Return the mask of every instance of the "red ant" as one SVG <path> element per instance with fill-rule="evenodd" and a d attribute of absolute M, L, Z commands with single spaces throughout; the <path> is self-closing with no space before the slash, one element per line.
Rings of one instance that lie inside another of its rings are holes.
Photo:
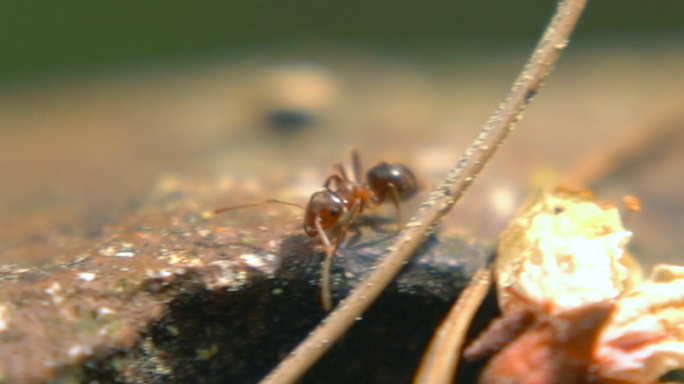
<path fill-rule="evenodd" d="M 321 279 L 321 298 L 324 309 L 329 311 L 332 307 L 332 297 L 330 285 L 330 271 L 333 255 L 339 246 L 354 218 L 368 208 L 373 208 L 389 200 L 393 203 L 397 211 L 397 223 L 400 228 L 402 221 L 400 203 L 412 197 L 418 191 L 418 183 L 412 171 L 402 164 L 381 162 L 366 173 L 366 182 L 361 181 L 361 162 L 357 151 L 353 147 L 351 151 L 354 180 L 349 178 L 344 167 L 340 162 L 335 164 L 339 174 L 330 175 L 322 188 L 313 193 L 306 207 L 297 204 L 274 199 L 253 203 L 217 209 L 215 213 L 273 203 L 295 206 L 305 209 L 304 230 L 308 236 L 319 238 L 326 252 Z"/>

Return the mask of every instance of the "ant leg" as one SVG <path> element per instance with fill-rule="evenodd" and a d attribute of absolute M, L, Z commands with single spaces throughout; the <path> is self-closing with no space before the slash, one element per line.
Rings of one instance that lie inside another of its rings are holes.
<path fill-rule="evenodd" d="M 316 215 L 314 222 L 318 236 L 322 243 L 326 253 L 326 255 L 323 263 L 324 265 L 321 272 L 321 282 L 320 284 L 322 304 L 325 311 L 330 311 L 332 307 L 332 296 L 330 284 L 330 271 L 333 254 L 337 250 L 331 244 L 320 223 L 319 217 Z"/>
<path fill-rule="evenodd" d="M 353 206 L 348 220 L 344 224 L 341 228 L 333 245 L 331 244 L 320 223 L 317 216 L 314 224 L 325 249 L 326 253 L 321 274 L 321 295 L 323 307 L 326 311 L 330 311 L 332 307 L 332 294 L 330 278 L 330 273 L 332 266 L 333 255 L 339 248 L 339 244 L 341 240 L 345 235 L 353 219 L 359 211 L 361 204 L 357 201 Z"/>
<path fill-rule="evenodd" d="M 303 209 L 307 208 L 299 204 L 283 201 L 275 199 L 268 199 L 263 201 L 231 206 L 222 208 L 214 210 L 214 214 L 216 214 L 227 211 L 246 208 L 254 207 L 271 203 L 276 203 L 291 206 L 297 207 Z"/>
<path fill-rule="evenodd" d="M 397 213 L 397 228 L 398 232 L 403 226 L 399 195 L 397 190 L 394 184 L 390 183 L 389 185 L 388 183 L 389 191 L 389 195 L 396 209 Z"/>
<path fill-rule="evenodd" d="M 360 157 L 356 148 L 355 147 L 351 147 L 350 149 L 351 153 L 353 168 L 354 176 L 354 181 L 358 183 L 362 183 L 363 182 L 362 177 L 362 170 L 361 166 Z"/>
<path fill-rule="evenodd" d="M 343 224 L 338 233 L 335 243 L 335 249 L 339 249 L 339 244 L 344 238 L 350 226 L 356 215 L 360 213 L 362 209 L 362 203 L 357 200 L 352 207 L 347 221 Z"/>
<path fill-rule="evenodd" d="M 344 181 L 349 181 L 349 178 L 346 172 L 346 170 L 344 166 L 341 162 L 336 162 L 334 165 L 337 169 L 341 176 Z"/>

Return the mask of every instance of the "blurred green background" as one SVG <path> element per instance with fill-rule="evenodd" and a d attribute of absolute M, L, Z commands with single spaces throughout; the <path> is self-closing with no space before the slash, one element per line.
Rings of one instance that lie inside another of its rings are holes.
<path fill-rule="evenodd" d="M 305 47 L 331 41 L 336 43 L 395 49 L 473 41 L 496 44 L 534 41 L 547 21 L 555 3 L 551 0 L 506 1 L 502 0 L 462 1 L 428 0 L 420 2 L 405 0 L 372 0 L 325 1 L 309 0 L 277 1 L 270 0 L 194 1 L 181 0 L 149 1 L 44 0 L 40 1 L 2 0 L 0 4 L 0 85 L 39 77 L 75 73 L 96 73 L 107 69 L 215 56 L 228 56 L 255 49 Z M 595 0 L 591 1 L 575 40 L 603 39 L 631 41 L 659 39 L 684 41 L 684 1 Z"/>

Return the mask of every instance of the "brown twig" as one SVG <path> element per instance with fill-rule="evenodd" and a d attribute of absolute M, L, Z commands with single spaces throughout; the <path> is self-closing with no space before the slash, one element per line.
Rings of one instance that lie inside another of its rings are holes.
<path fill-rule="evenodd" d="M 453 382 L 453 378 L 460 359 L 459 356 L 471 323 L 491 285 L 492 279 L 492 268 L 484 267 L 475 272 L 471 280 L 436 331 L 425 353 L 413 382 L 415 384 L 448 384 Z"/>
<path fill-rule="evenodd" d="M 522 117 L 523 112 L 565 47 L 587 0 L 561 0 L 552 19 L 525 67 L 514 83 L 508 96 L 487 122 L 478 136 L 458 163 L 426 201 L 388 249 L 384 258 L 377 266 L 339 306 L 263 380 L 260 384 L 290 384 L 300 378 L 360 316 L 382 292 L 429 234 L 433 232 L 441 220 L 466 191 L 481 170 Z"/>
<path fill-rule="evenodd" d="M 583 157 L 578 164 L 571 169 L 562 180 L 561 185 L 572 187 L 582 187 L 595 186 L 618 174 L 626 174 L 635 167 L 642 166 L 649 161 L 660 158 L 684 132 L 684 109 L 680 102 L 655 116 L 646 123 L 629 129 L 621 130 L 623 133 L 615 139 L 588 155 Z"/>

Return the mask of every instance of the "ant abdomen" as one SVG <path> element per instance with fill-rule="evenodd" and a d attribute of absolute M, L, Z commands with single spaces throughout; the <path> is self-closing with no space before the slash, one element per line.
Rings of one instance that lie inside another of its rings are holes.
<path fill-rule="evenodd" d="M 369 186 L 375 192 L 377 201 L 380 203 L 384 202 L 388 197 L 391 198 L 397 197 L 399 201 L 404 201 L 415 195 L 418 190 L 418 183 L 416 178 L 412 171 L 407 167 L 401 164 L 396 163 L 390 164 L 385 162 L 381 162 L 367 172 L 366 177 Z M 396 193 L 396 197 L 391 195 Z"/>

